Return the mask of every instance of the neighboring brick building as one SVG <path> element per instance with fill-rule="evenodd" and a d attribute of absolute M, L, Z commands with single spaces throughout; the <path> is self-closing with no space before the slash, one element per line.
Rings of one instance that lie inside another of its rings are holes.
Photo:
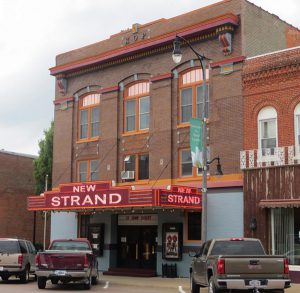
<path fill-rule="evenodd" d="M 293 48 L 250 58 L 245 61 L 243 77 L 244 109 L 244 149 L 241 153 L 241 167 L 244 172 L 244 204 L 245 208 L 244 219 L 246 236 L 254 236 L 262 239 L 269 251 L 274 254 L 285 254 L 289 252 L 291 265 L 299 265 L 300 251 L 300 182 L 299 178 L 300 174 L 300 47 Z M 257 222 L 257 227 L 250 228 L 249 223 L 252 218 L 252 223 Z"/>
<path fill-rule="evenodd" d="M 273 15 L 244 0 L 228 0 L 169 19 L 161 19 L 144 25 L 134 24 L 132 28 L 113 35 L 107 40 L 59 55 L 56 59 L 56 66 L 50 69 L 52 75 L 56 77 L 53 176 L 53 191 L 46 194 L 44 199 L 29 199 L 29 209 L 60 211 L 52 214 L 51 238 L 62 237 L 89 236 L 102 258 L 99 262 L 101 271 L 117 267 L 150 269 L 158 274 L 162 273 L 161 264 L 177 261 L 178 275 L 187 277 L 190 261 L 189 250 L 198 248 L 201 243 L 201 208 L 196 190 L 202 187 L 201 176 L 192 166 L 189 145 L 190 117 L 200 117 L 203 103 L 202 73 L 198 59 L 187 46 L 183 46 L 183 60 L 177 67 L 172 60 L 173 41 L 177 34 L 187 39 L 195 49 L 212 60 L 208 71 L 209 95 L 209 141 L 210 159 L 220 156 L 224 174 L 221 178 L 214 175 L 216 166 L 211 163 L 208 184 L 207 214 L 208 218 L 207 238 L 238 236 L 244 236 L 243 205 L 243 183 L 239 155 L 244 145 L 244 101 L 242 97 L 242 71 L 244 58 L 293 46 L 299 42 L 299 31 Z M 169 250 L 174 239 L 178 245 L 176 252 Z"/>
<path fill-rule="evenodd" d="M 36 156 L 27 155 L 0 150 L 0 237 L 14 237 L 23 238 L 34 242 L 34 236 L 36 243 L 43 244 L 43 219 L 41 216 L 41 212 L 36 212 L 36 230 L 34 235 L 34 214 L 27 210 L 27 196 L 34 194 L 35 186 L 33 171 L 33 161 Z"/>

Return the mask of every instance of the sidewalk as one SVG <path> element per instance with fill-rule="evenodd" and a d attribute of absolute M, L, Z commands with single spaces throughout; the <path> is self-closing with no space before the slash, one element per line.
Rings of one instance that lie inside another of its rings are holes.
<path fill-rule="evenodd" d="M 99 278 L 102 283 L 107 281 L 113 284 L 132 286 L 138 286 L 154 288 L 163 288 L 174 289 L 179 290 L 179 285 L 186 293 L 190 292 L 189 286 L 190 287 L 188 278 L 165 278 L 159 277 L 145 278 L 135 277 L 113 276 L 106 275 Z M 300 293 L 300 284 L 292 284 L 291 288 L 285 290 L 285 293 Z M 201 289 L 201 293 L 203 292 L 207 292 L 207 288 Z"/>

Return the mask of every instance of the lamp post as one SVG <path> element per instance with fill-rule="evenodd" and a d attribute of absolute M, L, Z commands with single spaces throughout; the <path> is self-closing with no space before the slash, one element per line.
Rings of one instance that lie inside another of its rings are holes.
<path fill-rule="evenodd" d="M 199 54 L 186 39 L 182 37 L 177 35 L 173 43 L 174 47 L 172 56 L 173 60 L 176 64 L 180 63 L 182 57 L 181 48 L 180 50 L 181 41 L 187 45 L 194 53 L 197 57 L 200 63 L 202 72 L 203 82 L 203 97 L 202 120 L 202 143 L 203 147 L 202 154 L 202 165 L 203 163 L 202 172 L 202 209 L 201 232 L 201 239 L 203 242 L 206 241 L 207 233 L 207 171 L 209 164 L 216 160 L 218 161 L 217 167 L 217 171 L 218 175 L 222 175 L 222 172 L 220 163 L 220 159 L 221 158 L 217 157 L 210 161 L 208 161 L 207 156 L 207 127 L 208 109 L 206 105 L 206 101 L 208 100 L 208 93 L 206 79 L 206 64 L 207 60 L 211 60 L 200 54 Z"/>

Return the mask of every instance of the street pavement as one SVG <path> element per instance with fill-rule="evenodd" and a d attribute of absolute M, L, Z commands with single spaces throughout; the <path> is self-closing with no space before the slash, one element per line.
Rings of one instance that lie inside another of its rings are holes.
<path fill-rule="evenodd" d="M 109 276 L 105 275 L 100 277 L 101 282 L 108 282 L 112 285 L 135 286 L 146 287 L 157 288 L 174 289 L 174 292 L 185 293 L 189 293 L 190 291 L 189 287 L 190 287 L 188 278 L 167 278 L 157 277 L 149 278 L 129 277 L 113 276 Z M 300 284 L 292 284 L 291 288 L 286 289 L 284 293 L 300 293 Z M 207 293 L 207 288 L 201 288 L 201 293 Z"/>

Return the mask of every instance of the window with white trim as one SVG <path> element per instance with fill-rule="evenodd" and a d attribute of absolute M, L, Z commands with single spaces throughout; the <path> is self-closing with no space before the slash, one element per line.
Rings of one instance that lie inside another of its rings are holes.
<path fill-rule="evenodd" d="M 296 152 L 299 156 L 300 152 L 300 102 L 295 108 L 294 112 L 294 116 L 295 134 L 295 144 Z"/>
<path fill-rule="evenodd" d="M 262 156 L 265 156 L 274 155 L 275 151 L 275 147 L 276 148 L 278 144 L 277 129 L 277 114 L 276 110 L 272 107 L 266 107 L 262 109 L 261 110 L 258 115 L 258 147 L 260 151 Z"/>

